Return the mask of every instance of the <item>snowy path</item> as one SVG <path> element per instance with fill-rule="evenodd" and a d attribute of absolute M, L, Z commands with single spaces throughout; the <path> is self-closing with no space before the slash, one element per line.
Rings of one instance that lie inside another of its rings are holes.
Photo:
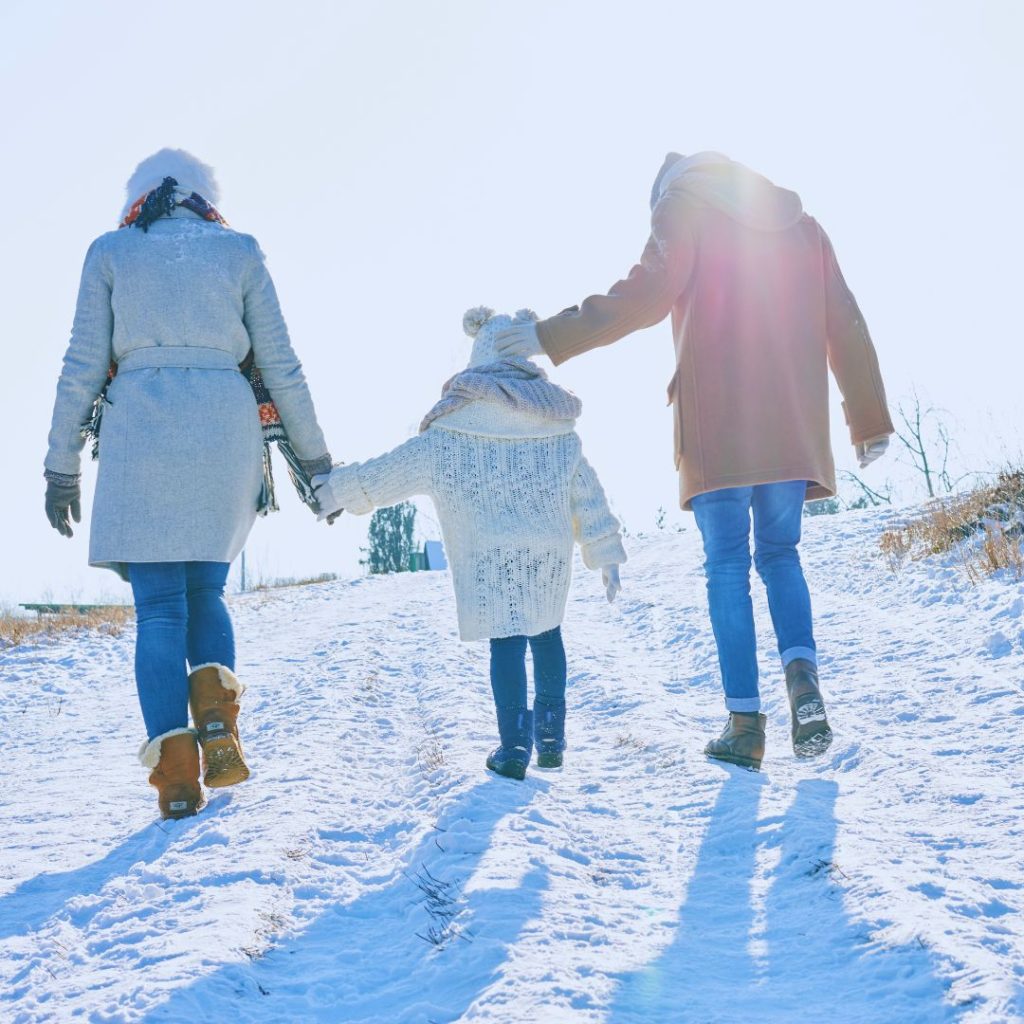
<path fill-rule="evenodd" d="M 571 706 L 569 766 L 562 772 L 533 771 L 521 785 L 489 776 L 481 766 L 494 738 L 484 646 L 457 643 L 449 584 L 441 574 L 363 580 L 247 596 L 235 602 L 251 782 L 214 796 L 206 813 L 185 823 L 161 823 L 134 753 L 140 739 L 131 671 L 131 639 L 82 638 L 0 654 L 4 762 L 0 806 L 0 1020 L 14 1022 L 231 1020 L 241 1022 L 645 1022 L 998 1022 L 1024 1019 L 1024 788 L 1021 769 L 1024 594 L 1009 580 L 966 589 L 951 568 L 917 565 L 895 578 L 875 554 L 880 518 L 862 515 L 810 521 L 805 549 L 837 742 L 822 762 L 797 764 L 788 749 L 784 693 L 772 662 L 763 596 L 757 595 L 770 723 L 768 759 L 761 775 L 708 763 L 699 752 L 723 718 L 693 531 L 633 541 L 622 602 L 609 610 L 592 576 L 578 572 L 567 620 Z"/>

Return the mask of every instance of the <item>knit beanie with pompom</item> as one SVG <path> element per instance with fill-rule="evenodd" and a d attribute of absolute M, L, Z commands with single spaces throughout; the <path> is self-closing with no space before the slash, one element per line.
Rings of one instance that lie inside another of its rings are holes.
<path fill-rule="evenodd" d="M 514 325 L 538 321 L 536 313 L 528 309 L 521 309 L 512 316 L 505 314 L 496 314 L 494 310 L 484 305 L 467 310 L 463 318 L 463 330 L 474 342 L 469 362 L 469 367 L 478 367 L 499 362 L 502 358 L 495 348 L 495 339 L 500 332 Z"/>

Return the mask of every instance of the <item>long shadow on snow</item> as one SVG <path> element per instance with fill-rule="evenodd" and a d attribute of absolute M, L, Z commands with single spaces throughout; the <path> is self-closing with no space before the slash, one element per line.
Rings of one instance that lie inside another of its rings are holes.
<path fill-rule="evenodd" d="M 826 1020 L 831 1024 L 890 1024 L 894 1020 L 935 1024 L 952 1018 L 943 1000 L 944 988 L 932 974 L 928 953 L 920 945 L 885 946 L 869 938 L 870 925 L 853 922 L 844 910 L 842 886 L 847 881 L 834 858 L 837 824 L 834 810 L 838 787 L 828 780 L 802 780 L 779 829 L 769 832 L 758 818 L 758 800 L 764 778 L 738 769 L 728 769 L 729 775 L 719 792 L 679 917 L 676 939 L 655 962 L 624 978 L 608 1020 L 610 1024 L 731 1024 L 745 1020 L 773 1021 Z M 750 893 L 759 845 L 780 847 L 780 857 L 764 907 L 763 924 L 754 935 L 755 913 Z"/>
<path fill-rule="evenodd" d="M 145 1017 L 145 1022 L 200 1020 L 213 1011 L 235 1022 L 365 1024 L 440 1024 L 457 1020 L 487 987 L 498 979 L 509 950 L 528 923 L 538 915 L 546 882 L 543 870 L 533 867 L 517 885 L 474 890 L 459 896 L 454 926 L 438 947 L 423 938 L 434 922 L 424 908 L 415 877 L 425 868 L 431 876 L 460 890 L 486 854 L 494 828 L 503 817 L 525 809 L 538 782 L 516 783 L 489 777 L 441 812 L 437 831 L 431 831 L 393 879 L 350 903 L 333 907 L 302 932 L 253 963 L 231 963 L 179 990 Z"/>
<path fill-rule="evenodd" d="M 61 910 L 69 899 L 87 894 L 98 894 L 111 879 L 125 874 L 136 864 L 150 864 L 159 858 L 174 839 L 182 836 L 203 819 L 197 816 L 177 822 L 155 822 L 127 837 L 102 858 L 68 871 L 43 873 L 26 880 L 10 893 L 0 899 L 0 939 L 35 931 Z"/>

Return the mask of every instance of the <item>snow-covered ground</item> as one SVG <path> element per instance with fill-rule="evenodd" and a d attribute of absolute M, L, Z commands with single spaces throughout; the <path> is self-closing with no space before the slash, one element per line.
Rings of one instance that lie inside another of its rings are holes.
<path fill-rule="evenodd" d="M 883 517 L 865 513 L 809 520 L 805 548 L 836 743 L 820 762 L 796 762 L 789 749 L 784 691 L 772 656 L 766 607 L 757 588 L 770 737 L 761 774 L 707 762 L 700 750 L 724 719 L 694 530 L 633 540 L 620 603 L 609 609 L 592 575 L 578 572 L 567 617 L 571 752 L 563 772 L 532 771 L 524 784 L 489 776 L 482 763 L 495 738 L 483 646 L 458 643 L 449 581 L 443 573 L 366 579 L 249 595 L 235 600 L 240 674 L 249 685 L 242 726 L 254 777 L 241 787 L 217 793 L 197 819 L 162 824 L 135 752 L 142 737 L 132 681 L 132 636 L 70 638 L 0 654 L 2 760 L 0 886 L 0 1018 L 5 1022 L 82 1021 L 382 1022 L 644 1022 L 990 1022 L 1024 1020 L 1024 787 L 1022 783 L 1024 590 L 1008 579 L 972 588 L 942 562 L 912 564 L 895 577 L 876 552 Z"/>

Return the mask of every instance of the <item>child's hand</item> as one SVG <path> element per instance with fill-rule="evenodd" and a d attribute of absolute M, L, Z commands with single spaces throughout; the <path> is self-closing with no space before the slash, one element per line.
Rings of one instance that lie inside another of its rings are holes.
<path fill-rule="evenodd" d="M 331 492 L 322 490 L 329 480 L 330 474 L 317 474 L 310 479 L 320 508 L 319 520 L 326 520 L 328 525 L 333 525 L 334 521 L 341 515 L 343 509 L 339 508 L 328 511 L 325 505 L 325 500 Z"/>
<path fill-rule="evenodd" d="M 621 591 L 621 582 L 618 564 L 613 564 L 602 567 L 602 581 L 606 588 L 607 602 L 612 603 Z"/>

